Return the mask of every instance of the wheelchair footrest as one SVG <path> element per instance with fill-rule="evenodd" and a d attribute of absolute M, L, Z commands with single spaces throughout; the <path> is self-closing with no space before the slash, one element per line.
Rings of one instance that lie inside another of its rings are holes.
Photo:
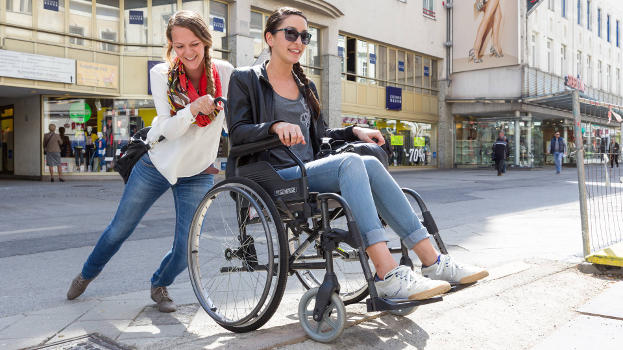
<path fill-rule="evenodd" d="M 435 297 L 423 300 L 413 300 L 403 299 L 399 300 L 377 297 L 372 298 L 368 298 L 366 301 L 367 308 L 367 312 L 383 311 L 390 310 L 395 310 L 419 306 L 436 302 L 442 301 L 444 299 L 441 297 Z"/>

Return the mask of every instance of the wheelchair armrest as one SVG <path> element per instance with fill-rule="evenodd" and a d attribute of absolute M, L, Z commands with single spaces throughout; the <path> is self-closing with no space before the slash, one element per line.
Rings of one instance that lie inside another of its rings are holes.
<path fill-rule="evenodd" d="M 279 137 L 275 135 L 271 135 L 271 136 L 267 138 L 260 141 L 234 146 L 231 147 L 230 152 L 230 156 L 235 158 L 256 153 L 278 147 L 283 145 Z"/>

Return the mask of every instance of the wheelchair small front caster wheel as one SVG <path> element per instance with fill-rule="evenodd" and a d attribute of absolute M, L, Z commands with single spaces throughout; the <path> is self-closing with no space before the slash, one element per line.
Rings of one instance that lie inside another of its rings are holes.
<path fill-rule="evenodd" d="M 388 310 L 389 313 L 396 316 L 406 316 L 412 313 L 416 310 L 417 306 L 414 306 L 410 307 L 402 308 L 400 309 Z"/>
<path fill-rule="evenodd" d="M 318 288 L 312 288 L 303 295 L 299 303 L 298 316 L 302 327 L 309 337 L 314 340 L 319 342 L 326 343 L 330 342 L 338 338 L 342 333 L 345 327 L 346 313 L 344 303 L 335 292 L 331 297 L 331 301 L 324 314 L 320 322 L 316 322 L 313 318 L 316 297 L 318 292 Z"/>

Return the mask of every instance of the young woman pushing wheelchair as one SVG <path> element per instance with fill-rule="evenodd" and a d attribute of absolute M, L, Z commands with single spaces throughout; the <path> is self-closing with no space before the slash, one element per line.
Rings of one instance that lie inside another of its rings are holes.
<path fill-rule="evenodd" d="M 270 49 L 271 55 L 269 60 L 258 66 L 236 69 L 230 78 L 227 119 L 232 146 L 258 141 L 274 134 L 304 162 L 310 191 L 319 192 L 340 192 L 351 208 L 364 241 L 366 251 L 376 269 L 375 284 L 380 297 L 417 300 L 427 299 L 446 292 L 451 288 L 450 283 L 457 284 L 473 283 L 487 276 L 487 271 L 477 267 L 459 264 L 448 255 L 439 254 L 430 241 L 428 232 L 422 225 L 401 189 L 377 158 L 347 153 L 316 159 L 322 137 L 351 141 L 375 142 L 380 146 L 385 142 L 379 130 L 354 127 L 327 129 L 322 116 L 315 86 L 305 75 L 299 61 L 311 38 L 306 17 L 301 11 L 291 8 L 280 8 L 268 18 L 263 36 Z M 415 252 L 422 263 L 422 276 L 414 273 L 409 266 L 398 265 L 387 246 L 386 232 L 377 214 L 401 237 L 404 244 Z M 301 176 L 300 169 L 283 149 L 273 149 L 259 156 L 271 163 L 283 179 L 290 180 Z"/>

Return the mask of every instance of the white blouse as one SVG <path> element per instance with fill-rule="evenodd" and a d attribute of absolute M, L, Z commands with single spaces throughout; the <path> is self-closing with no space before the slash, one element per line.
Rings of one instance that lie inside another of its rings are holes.
<path fill-rule="evenodd" d="M 167 93 L 168 87 L 168 72 L 169 66 L 166 62 L 154 66 L 150 71 L 151 89 L 157 114 L 152 123 L 152 127 L 147 136 L 149 142 L 155 142 L 162 134 L 166 139 L 156 144 L 150 149 L 149 154 L 151 161 L 163 176 L 173 185 L 177 182 L 177 178 L 194 176 L 202 172 L 210 166 L 216 159 L 222 129 L 223 129 L 225 116 L 223 110 L 208 126 L 200 127 L 193 123 L 195 118 L 190 111 L 190 104 L 178 111 L 176 115 L 171 116 Z M 219 74 L 222 87 L 222 95 L 227 97 L 229 79 L 234 68 L 229 62 L 212 59 Z"/>

